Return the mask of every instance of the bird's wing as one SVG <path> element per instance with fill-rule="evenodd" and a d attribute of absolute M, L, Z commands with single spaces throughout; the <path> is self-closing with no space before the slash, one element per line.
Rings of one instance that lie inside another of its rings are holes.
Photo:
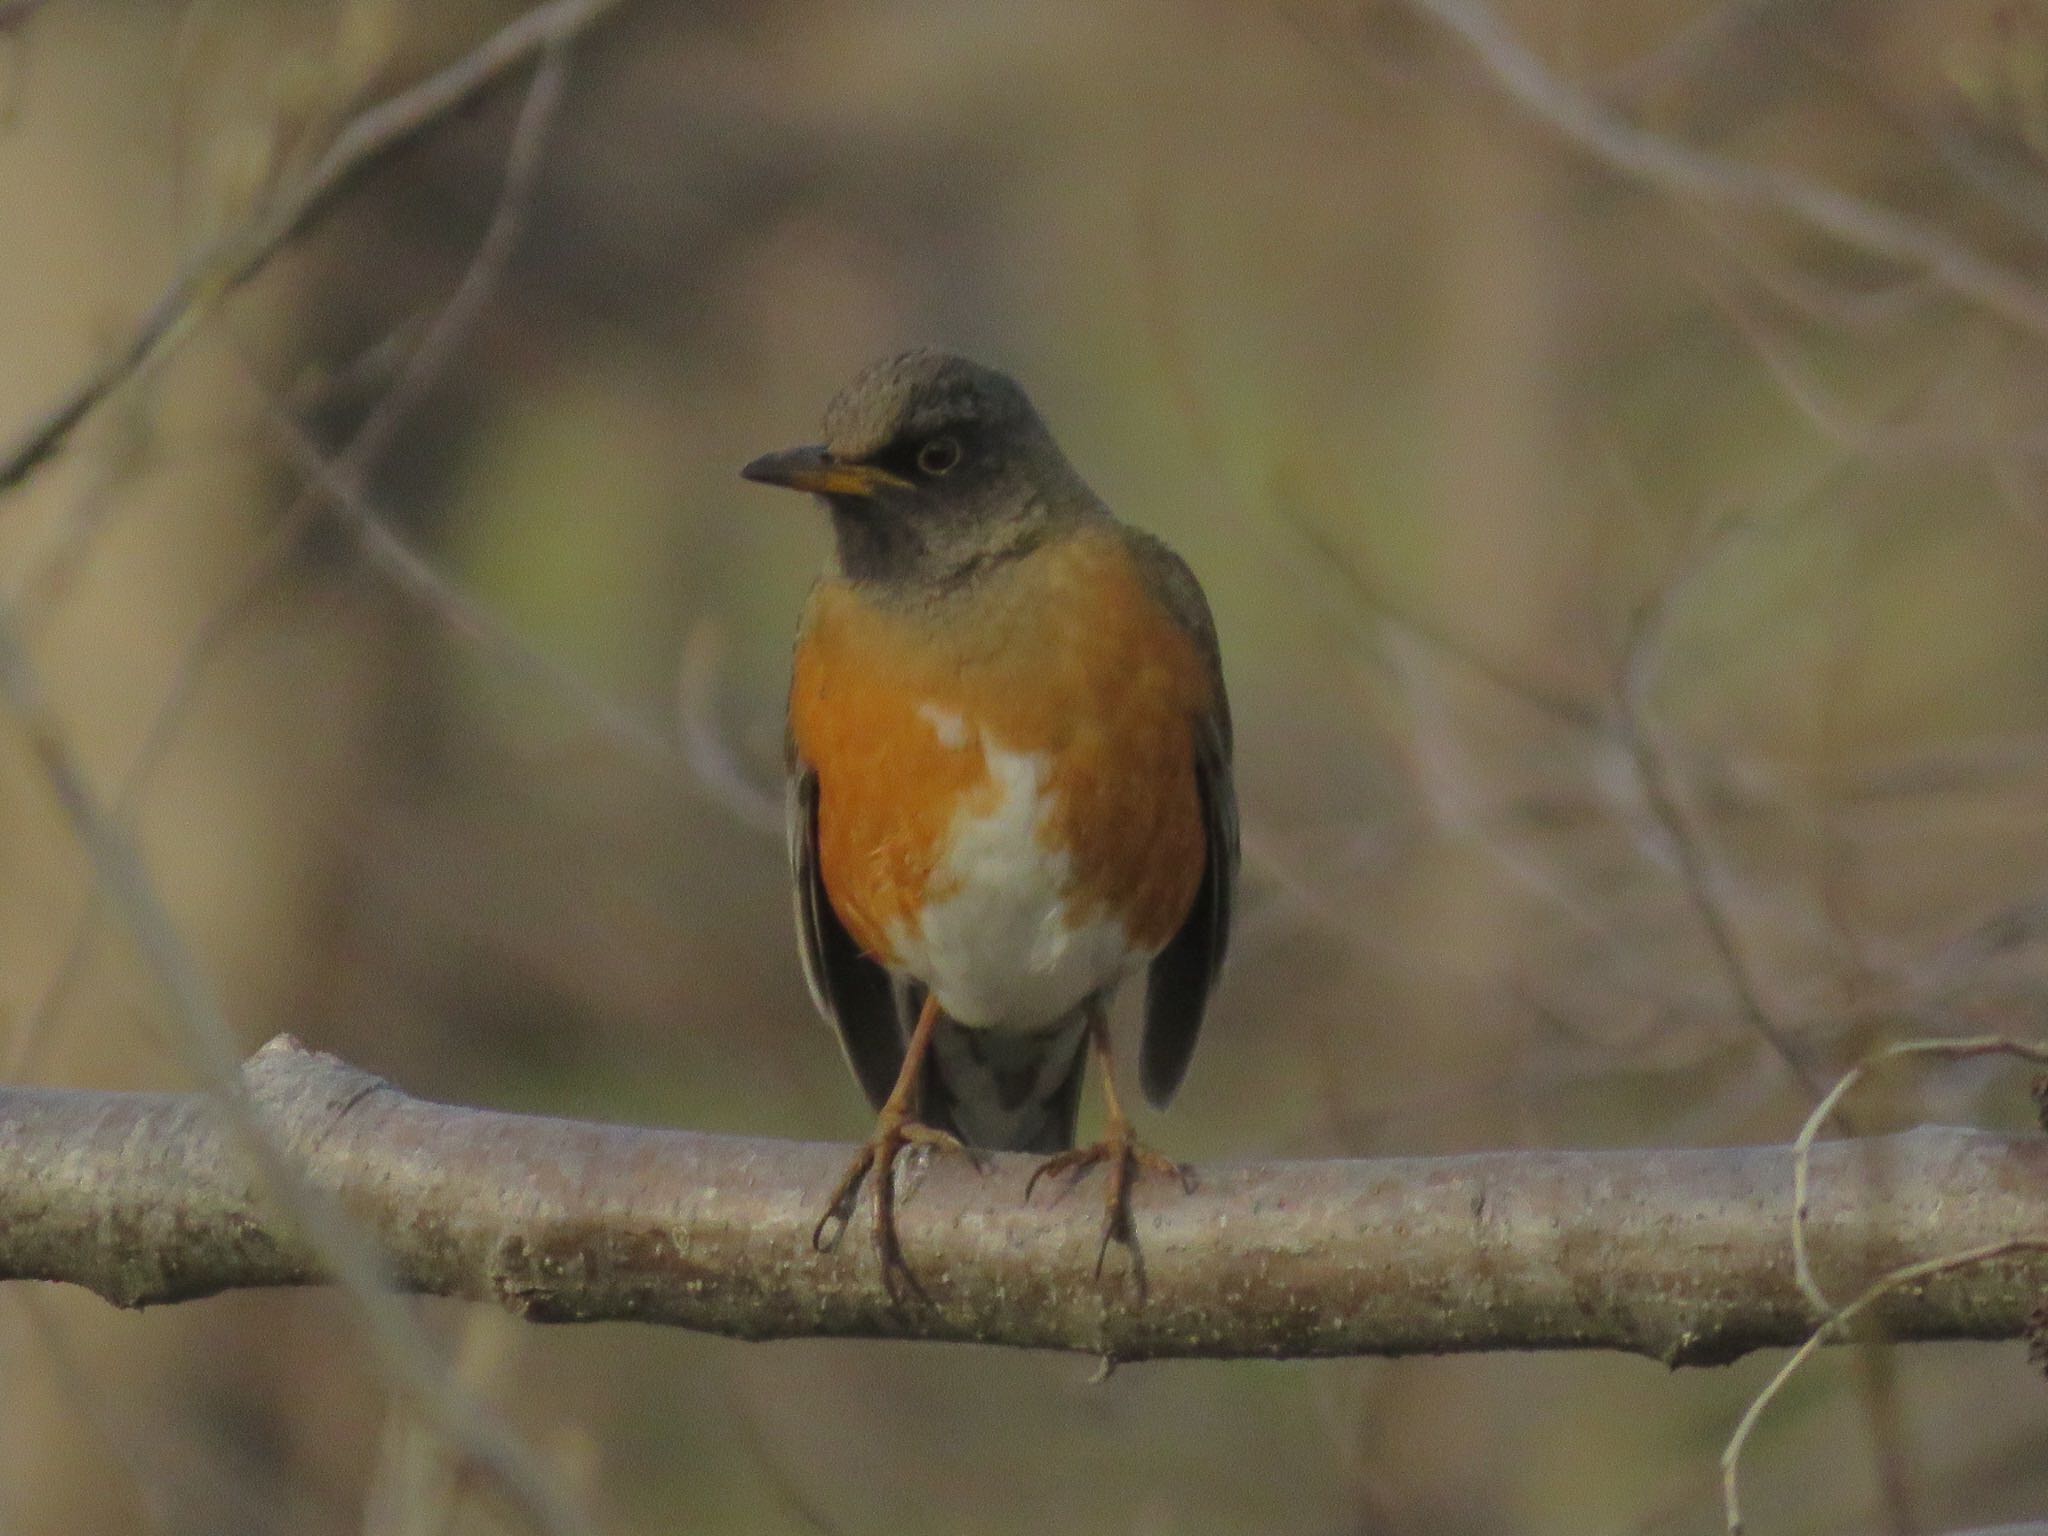
<path fill-rule="evenodd" d="M 1198 646 L 1210 673 L 1210 707 L 1194 722 L 1193 749 L 1206 838 L 1206 864 L 1195 899 L 1183 924 L 1149 967 L 1139 1076 L 1148 1101 L 1162 1108 L 1181 1084 L 1197 1041 L 1205 1009 L 1226 953 L 1239 860 L 1238 820 L 1232 768 L 1232 729 L 1213 620 L 1194 573 L 1167 546 L 1145 534 L 1132 532 L 1132 547 L 1151 590 Z"/>
<path fill-rule="evenodd" d="M 786 794 L 786 817 L 795 904 L 805 974 L 816 1008 L 838 1030 L 848 1061 L 872 1105 L 879 1110 L 893 1088 L 903 1063 L 904 1038 L 899 990 L 886 969 L 862 951 L 835 911 L 824 883 L 818 850 L 818 777 L 791 749 Z"/>

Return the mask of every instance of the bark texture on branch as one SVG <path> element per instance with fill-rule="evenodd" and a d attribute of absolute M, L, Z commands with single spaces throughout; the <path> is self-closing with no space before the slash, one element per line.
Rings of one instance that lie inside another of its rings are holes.
<path fill-rule="evenodd" d="M 862 1210 L 836 1252 L 814 1254 L 809 1234 L 849 1148 L 563 1121 L 433 1104 L 280 1036 L 244 1067 L 256 1109 L 313 1189 L 338 1200 L 382 1248 L 395 1284 L 412 1291 L 496 1302 L 539 1322 L 633 1318 L 749 1338 L 860 1336 L 960 1340 L 1091 1352 L 1123 1360 L 1165 1356 L 1314 1356 L 1553 1348 L 1619 1348 L 1678 1363 L 1710 1363 L 1801 1340 L 1821 1321 L 1794 1283 L 1789 1230 L 1793 1165 L 1788 1148 L 1578 1153 L 1538 1152 L 1203 1168 L 1194 1194 L 1148 1179 L 1135 1202 L 1148 1286 L 1140 1298 L 1114 1248 L 1104 1282 L 1091 1279 L 1101 1212 L 1097 1183 L 1022 1203 L 1029 1158 L 1001 1157 L 986 1176 L 947 1158 L 907 1182 L 900 1229 L 926 1300 L 894 1305 L 881 1285 Z M 203 1097 L 0 1088 L 0 1279 L 75 1282 L 124 1307 L 190 1299 L 236 1288 L 319 1283 L 314 1251 L 268 1200 L 214 1102 Z M 1810 1236 L 1818 1279 L 1839 1298 L 1885 1268 L 2008 1239 L 2048 1236 L 2048 1141 L 1930 1127 L 1898 1136 L 1815 1148 Z M 1904 1289 L 1873 1311 L 1886 1333 L 1900 1339 L 2017 1339 L 2048 1289 L 2048 1257 L 2020 1255 Z"/>

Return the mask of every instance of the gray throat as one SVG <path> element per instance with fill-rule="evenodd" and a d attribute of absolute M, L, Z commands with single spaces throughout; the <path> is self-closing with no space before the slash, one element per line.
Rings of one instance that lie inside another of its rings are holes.
<path fill-rule="evenodd" d="M 1071 512 L 1055 512 L 1041 503 L 1033 503 L 1012 514 L 966 526 L 935 531 L 870 503 L 833 499 L 831 509 L 840 572 L 849 580 L 885 597 L 925 597 L 964 590 L 1040 548 L 1054 533 L 1102 512 L 1093 502 Z"/>

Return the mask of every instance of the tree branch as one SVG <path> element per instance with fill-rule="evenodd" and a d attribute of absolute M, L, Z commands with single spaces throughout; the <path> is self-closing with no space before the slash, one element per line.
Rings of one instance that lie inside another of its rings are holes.
<path fill-rule="evenodd" d="M 1531 114 L 1617 172 L 1672 196 L 1721 206 L 1775 212 L 1847 246 L 1929 277 L 1953 294 L 2039 339 L 2048 339 L 2048 294 L 2030 273 L 1999 265 L 1940 229 L 1799 174 L 1718 156 L 1648 131 L 1547 67 L 1485 0 L 1407 0 L 1411 7 L 1456 35 L 1473 52 L 1500 89 Z"/>
<path fill-rule="evenodd" d="M 242 224 L 204 250 L 179 271 L 125 340 L 0 452 L 0 493 L 14 488 L 64 445 L 75 428 L 118 388 L 180 339 L 211 305 L 250 279 L 366 168 L 462 106 L 521 65 L 587 32 L 617 6 L 621 0 L 549 0 L 515 19 L 437 73 L 367 109 L 344 125 L 316 165 Z"/>
<path fill-rule="evenodd" d="M 1025 1158 L 1002 1157 L 985 1177 L 948 1158 L 932 1164 L 903 1205 L 904 1242 L 929 1300 L 898 1308 L 882 1288 L 863 1223 L 832 1254 L 813 1254 L 808 1235 L 846 1148 L 563 1121 L 432 1104 L 281 1036 L 244 1065 L 247 1099 L 309 1187 L 335 1198 L 380 1245 L 394 1283 L 410 1291 L 496 1302 L 534 1321 L 643 1320 L 756 1339 L 804 1336 L 913 1337 L 1083 1351 L 1115 1358 L 1297 1356 L 1568 1348 L 1619 1348 L 1679 1364 L 1720 1363 L 1757 1348 L 1800 1344 L 1822 1321 L 1796 1283 L 1787 1225 L 1794 1159 L 1790 1147 L 1595 1153 L 1513 1152 L 1444 1158 L 1263 1164 L 1205 1170 L 1194 1195 L 1147 1185 L 1137 1199 L 1149 1286 L 1143 1299 L 1116 1277 L 1090 1282 L 1100 1209 L 1093 1188 L 1024 1205 Z M 274 1210 L 233 1129 L 208 1097 L 0 1088 L 0 1278 L 70 1281 L 126 1307 L 323 1279 L 316 1249 Z M 1815 1269 L 1840 1293 L 1899 1266 L 2048 1233 L 2048 1140 L 1927 1127 L 1886 1140 L 1887 1189 L 1874 1206 L 1864 1196 L 1865 1143 L 1831 1142 L 1813 1149 L 1806 1236 Z M 1866 1316 L 1898 1339 L 2019 1338 L 2048 1287 L 2048 1254 L 2019 1252 L 1882 1296 Z"/>

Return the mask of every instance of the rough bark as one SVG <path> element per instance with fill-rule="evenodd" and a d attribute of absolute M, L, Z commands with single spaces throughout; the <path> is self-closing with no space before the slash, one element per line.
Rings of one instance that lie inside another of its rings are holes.
<path fill-rule="evenodd" d="M 1096 1178 L 1055 1198 L 1020 1199 L 1030 1160 L 1000 1157 L 985 1176 L 947 1157 L 907 1181 L 900 1230 L 925 1298 L 894 1304 L 881 1284 L 862 1209 L 835 1252 L 813 1253 L 810 1230 L 850 1148 L 573 1122 L 433 1104 L 281 1036 L 244 1067 L 251 1102 L 312 1190 L 337 1200 L 380 1246 L 394 1283 L 409 1291 L 495 1302 L 537 1322 L 634 1319 L 745 1337 L 856 1336 L 959 1340 L 1090 1352 L 1114 1358 L 1296 1356 L 1570 1348 L 1618 1348 L 1678 1363 L 1710 1363 L 1805 1338 L 1820 1320 L 1795 1284 L 1789 1236 L 1793 1163 L 1786 1147 L 1617 1152 L 1506 1152 L 1454 1157 L 1203 1167 L 1195 1193 L 1147 1179 L 1136 1204 L 1147 1284 L 1141 1296 L 1116 1249 L 1103 1282 L 1092 1279 L 1101 1210 Z M 236 1288 L 320 1283 L 316 1252 L 270 1201 L 214 1100 L 198 1097 L 0 1088 L 0 1279 L 70 1281 L 125 1307 L 192 1299 Z M 2015 1238 L 2048 1237 L 2048 1139 L 1931 1128 L 1814 1149 L 1811 1236 L 1817 1278 L 1838 1298 L 1889 1267 Z M 1877 1326 L 1896 1339 L 2018 1339 L 2048 1290 L 2048 1257 L 2021 1254 L 1903 1290 L 1872 1311 Z"/>

